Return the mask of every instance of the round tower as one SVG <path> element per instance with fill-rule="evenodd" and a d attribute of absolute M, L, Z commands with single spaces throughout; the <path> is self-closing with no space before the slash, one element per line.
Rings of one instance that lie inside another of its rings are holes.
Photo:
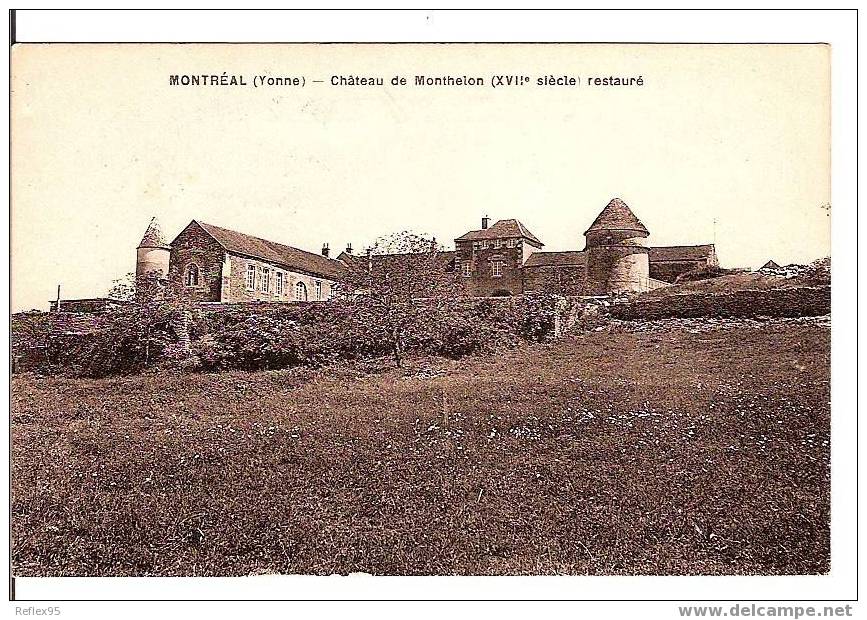
<path fill-rule="evenodd" d="M 624 202 L 618 198 L 613 198 L 597 217 L 585 233 L 587 260 L 587 293 L 591 295 L 604 295 L 612 293 L 647 291 L 649 286 L 649 249 L 646 242 L 650 233 Z"/>
<path fill-rule="evenodd" d="M 137 249 L 136 272 L 136 277 L 139 278 L 149 273 L 157 273 L 160 279 L 166 279 L 168 274 L 171 246 L 167 244 L 156 217 L 153 217 Z"/>

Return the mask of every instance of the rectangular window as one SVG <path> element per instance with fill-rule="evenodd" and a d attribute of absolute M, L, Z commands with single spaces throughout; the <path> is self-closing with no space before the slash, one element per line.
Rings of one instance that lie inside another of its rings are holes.
<path fill-rule="evenodd" d="M 471 263 L 467 262 L 469 263 L 464 263 L 462 266 L 462 271 L 463 277 L 471 277 L 472 273 L 472 267 Z"/>
<path fill-rule="evenodd" d="M 499 249 L 501 246 L 501 240 L 499 239 L 497 239 L 493 241 L 493 248 L 495 249 Z"/>
<path fill-rule="evenodd" d="M 316 281 L 315 284 L 315 293 L 317 301 L 322 299 L 322 285 L 321 281 Z"/>
<path fill-rule="evenodd" d="M 481 242 L 477 241 L 474 241 L 473 244 L 473 249 L 475 250 L 479 250 L 481 247 Z"/>
<path fill-rule="evenodd" d="M 500 261 L 496 261 L 492 263 L 492 277 L 502 277 L 502 267 L 503 263 Z"/>
<path fill-rule="evenodd" d="M 255 265 L 250 264 L 247 266 L 246 281 L 246 289 L 249 291 L 255 291 L 255 283 L 256 269 Z"/>
<path fill-rule="evenodd" d="M 514 248 L 516 244 L 516 240 L 514 239 L 509 239 L 507 243 L 507 246 L 510 248 Z"/>
<path fill-rule="evenodd" d="M 275 277 L 275 292 L 278 297 L 282 297 L 284 285 L 283 281 L 284 275 L 282 272 L 276 272 Z"/>
<path fill-rule="evenodd" d="M 263 292 L 269 292 L 270 288 L 270 268 L 263 268 L 260 290 Z"/>
<path fill-rule="evenodd" d="M 487 249 L 488 247 L 488 241 L 486 240 L 482 240 L 481 243 L 481 249 Z"/>

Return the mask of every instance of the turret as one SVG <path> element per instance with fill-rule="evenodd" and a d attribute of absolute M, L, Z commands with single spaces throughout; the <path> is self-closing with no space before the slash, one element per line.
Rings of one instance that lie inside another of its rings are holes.
<path fill-rule="evenodd" d="M 171 246 L 166 243 L 163 233 L 155 216 L 151 221 L 140 243 L 137 248 L 136 277 L 139 278 L 149 273 L 158 273 L 160 279 L 164 279 L 168 276 Z"/>
<path fill-rule="evenodd" d="M 623 292 L 639 292 L 648 290 L 649 280 L 649 250 L 647 246 L 648 230 L 620 198 L 613 198 L 597 217 L 585 233 L 587 258 L 587 292 L 592 295 L 600 295 Z"/>

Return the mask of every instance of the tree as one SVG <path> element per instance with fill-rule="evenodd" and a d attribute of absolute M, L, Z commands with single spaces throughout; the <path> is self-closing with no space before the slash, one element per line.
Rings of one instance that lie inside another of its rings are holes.
<path fill-rule="evenodd" d="M 407 338 L 413 335 L 413 331 L 429 327 L 434 317 L 446 305 L 454 302 L 459 293 L 452 254 L 444 252 L 434 238 L 405 231 L 380 238 L 361 256 L 350 255 L 345 259 L 346 269 L 337 288 L 336 297 L 350 309 L 356 320 L 380 326 L 397 367 L 402 367 Z"/>
<path fill-rule="evenodd" d="M 142 275 L 130 273 L 121 279 L 115 280 L 108 294 L 109 298 L 118 302 L 112 313 L 111 343 L 106 343 L 113 350 L 107 354 L 107 359 L 119 361 L 113 362 L 126 369 L 149 366 L 157 354 L 176 341 L 175 329 L 187 309 L 186 304 L 169 290 L 158 272 L 150 272 Z"/>

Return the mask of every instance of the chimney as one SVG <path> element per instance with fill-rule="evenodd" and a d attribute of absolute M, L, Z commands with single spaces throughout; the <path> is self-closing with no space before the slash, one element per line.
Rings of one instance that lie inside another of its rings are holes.
<path fill-rule="evenodd" d="M 489 224 L 489 218 L 486 214 L 482 219 L 482 229 L 487 229 Z"/>
<path fill-rule="evenodd" d="M 347 243 L 345 251 L 346 253 L 352 255 L 353 253 L 352 243 Z"/>
<path fill-rule="evenodd" d="M 322 247 L 321 254 L 328 259 L 330 251 L 328 243 L 324 243 Z"/>

